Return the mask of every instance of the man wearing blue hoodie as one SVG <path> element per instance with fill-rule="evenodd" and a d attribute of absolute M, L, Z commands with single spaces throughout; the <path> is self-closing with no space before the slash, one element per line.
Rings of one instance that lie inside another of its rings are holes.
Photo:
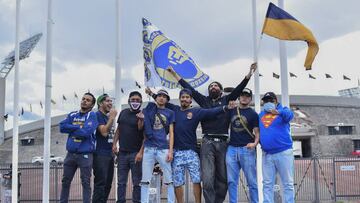
<path fill-rule="evenodd" d="M 66 149 L 68 152 L 64 161 L 64 171 L 62 181 L 62 187 L 60 199 L 60 203 L 67 203 L 68 201 L 71 183 L 77 168 L 80 168 L 80 176 L 83 189 L 83 203 L 90 203 L 91 193 L 90 180 L 93 161 L 93 152 L 95 151 L 96 141 L 95 132 L 98 125 L 96 113 L 91 111 L 95 104 L 96 100 L 94 96 L 90 93 L 85 93 L 81 101 L 81 108 L 79 111 L 75 111 L 68 114 L 67 118 L 60 123 L 60 132 L 68 134 Z"/>
<path fill-rule="evenodd" d="M 294 116 L 292 111 L 287 107 L 283 107 L 278 101 L 276 95 L 272 92 L 267 92 L 262 99 L 264 103 L 263 109 L 259 115 L 260 141 L 263 152 L 263 160 L 262 164 L 263 170 L 263 185 L 264 203 L 274 203 L 274 186 L 276 174 L 278 173 L 281 179 L 283 190 L 283 201 L 287 203 L 294 203 L 294 159 L 292 145 L 292 140 L 290 130 L 290 122 Z"/>

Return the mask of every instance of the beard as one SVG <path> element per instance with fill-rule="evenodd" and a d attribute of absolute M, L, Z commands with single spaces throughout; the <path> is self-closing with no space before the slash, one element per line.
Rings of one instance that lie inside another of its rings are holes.
<path fill-rule="evenodd" d="M 180 101 L 180 105 L 182 108 L 186 108 L 190 106 L 192 102 L 190 101 L 191 102 L 184 101 Z"/>
<path fill-rule="evenodd" d="M 216 99 L 220 97 L 221 95 L 221 91 L 213 90 L 214 91 L 210 90 L 209 93 L 209 97 L 212 99 Z"/>

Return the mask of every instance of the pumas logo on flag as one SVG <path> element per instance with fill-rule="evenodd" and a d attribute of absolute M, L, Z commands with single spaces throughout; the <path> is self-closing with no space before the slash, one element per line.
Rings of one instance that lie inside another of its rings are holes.
<path fill-rule="evenodd" d="M 167 68 L 171 66 L 175 71 L 179 75 L 189 83 L 193 88 L 198 87 L 208 81 L 209 76 L 203 73 L 195 63 L 176 43 L 165 36 L 157 27 L 153 25 L 143 17 L 143 33 L 145 69 L 145 84 L 148 86 L 164 86 L 171 89 L 181 87 L 176 80 L 171 74 L 166 71 Z"/>
<path fill-rule="evenodd" d="M 276 119 L 277 115 L 269 114 L 265 114 L 261 119 L 261 121 L 263 124 L 265 128 L 267 128 L 272 124 L 275 119 Z"/>

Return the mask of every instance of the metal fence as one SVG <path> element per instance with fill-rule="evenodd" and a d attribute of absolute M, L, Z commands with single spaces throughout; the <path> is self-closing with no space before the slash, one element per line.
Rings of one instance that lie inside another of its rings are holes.
<path fill-rule="evenodd" d="M 295 190 L 295 195 L 296 201 L 307 202 L 316 202 L 346 200 L 360 200 L 360 158 L 313 158 L 309 159 L 295 159 L 295 166 L 294 182 Z M 19 181 L 21 185 L 20 190 L 20 202 L 40 202 L 42 198 L 42 187 L 43 169 L 41 165 L 25 164 L 19 164 L 19 170 L 21 174 Z M 63 165 L 51 165 L 50 174 L 50 202 L 59 202 L 59 198 L 61 189 L 61 180 L 63 173 Z M 80 174 L 79 169 L 76 173 L 72 182 L 70 197 L 71 202 L 81 202 L 82 198 Z M 239 186 L 239 202 L 248 202 L 248 196 L 249 192 L 247 188 L 246 179 L 241 171 Z M 188 202 L 194 202 L 192 190 L 192 185 L 188 180 L 185 189 L 185 199 Z M 108 202 L 115 202 L 115 177 Z M 127 199 L 131 199 L 132 184 L 130 174 L 127 190 Z M 10 164 L 0 165 L 0 173 L 3 174 L 10 170 Z M 162 197 L 166 199 L 166 188 L 162 188 Z"/>

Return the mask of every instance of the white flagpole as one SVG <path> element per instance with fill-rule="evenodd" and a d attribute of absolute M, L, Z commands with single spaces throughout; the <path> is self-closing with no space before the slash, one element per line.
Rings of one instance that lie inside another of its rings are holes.
<path fill-rule="evenodd" d="M 120 14 L 121 8 L 121 0 L 116 0 L 116 20 L 115 18 L 116 26 L 116 46 L 115 67 L 115 106 L 120 114 L 121 110 L 121 65 L 120 61 L 121 55 L 121 31 L 120 33 L 121 25 L 121 12 Z M 114 172 L 115 177 L 115 194 L 117 200 L 117 185 L 118 181 L 117 176 L 117 167 Z M 114 124 L 116 127 L 116 122 Z"/>
<path fill-rule="evenodd" d="M 46 54 L 46 79 L 45 84 L 46 82 L 45 89 L 45 108 L 44 131 L 44 147 L 43 156 L 44 160 L 43 167 L 43 196 L 42 203 L 49 203 L 49 186 L 50 178 L 49 180 L 50 170 L 50 152 L 51 130 L 51 100 L 52 78 L 52 22 L 53 24 L 52 17 L 52 0 L 48 0 L 48 4 L 47 29 Z"/>
<path fill-rule="evenodd" d="M 281 91 L 282 105 L 285 106 L 290 107 L 289 100 L 289 93 L 288 78 L 289 76 L 287 64 L 287 58 L 286 45 L 285 41 L 281 40 L 279 40 L 279 46 L 280 60 L 281 86 Z M 282 0 L 278 0 L 278 5 L 282 10 L 284 7 L 284 1 Z"/>
<path fill-rule="evenodd" d="M 16 0 L 16 20 L 15 43 L 15 51 L 14 84 L 14 95 L 13 118 L 13 142 L 12 165 L 12 203 L 17 203 L 18 201 L 18 143 L 19 145 L 18 138 L 18 130 L 19 114 L 18 116 L 19 108 L 19 35 L 20 13 L 20 5 L 21 1 L 20 0 Z"/>
<path fill-rule="evenodd" d="M 116 97 L 115 103 L 116 101 L 115 105 L 119 112 L 121 111 L 121 65 L 120 61 L 121 49 L 121 31 L 120 33 L 121 25 L 120 13 L 121 7 L 121 0 L 116 0 L 116 46 L 115 73 L 115 99 Z"/>
<path fill-rule="evenodd" d="M 259 144 L 257 147 L 257 158 L 256 156 L 257 162 L 256 160 L 257 166 L 257 174 L 258 192 L 259 202 L 263 202 L 263 188 L 262 179 L 263 181 L 262 172 L 262 152 L 261 147 Z M 256 5 L 256 0 L 252 0 L 252 10 L 253 30 L 253 52 L 254 56 L 253 57 L 255 62 L 258 62 L 258 54 L 260 45 L 258 45 L 257 36 L 257 28 L 256 24 L 257 24 L 256 16 L 257 12 Z M 255 72 L 254 81 L 254 87 L 255 97 L 254 95 L 255 108 L 256 112 L 260 113 L 260 88 L 259 69 L 259 65 L 258 63 L 258 67 Z M 260 39 L 259 42 L 260 44 Z"/>
<path fill-rule="evenodd" d="M 4 78 L 0 77 L 0 144 L 1 146 L 4 142 L 5 135 L 4 137 L 5 131 L 5 119 L 4 117 L 5 113 L 5 104 L 6 98 L 5 100 L 6 92 L 6 78 Z"/>

